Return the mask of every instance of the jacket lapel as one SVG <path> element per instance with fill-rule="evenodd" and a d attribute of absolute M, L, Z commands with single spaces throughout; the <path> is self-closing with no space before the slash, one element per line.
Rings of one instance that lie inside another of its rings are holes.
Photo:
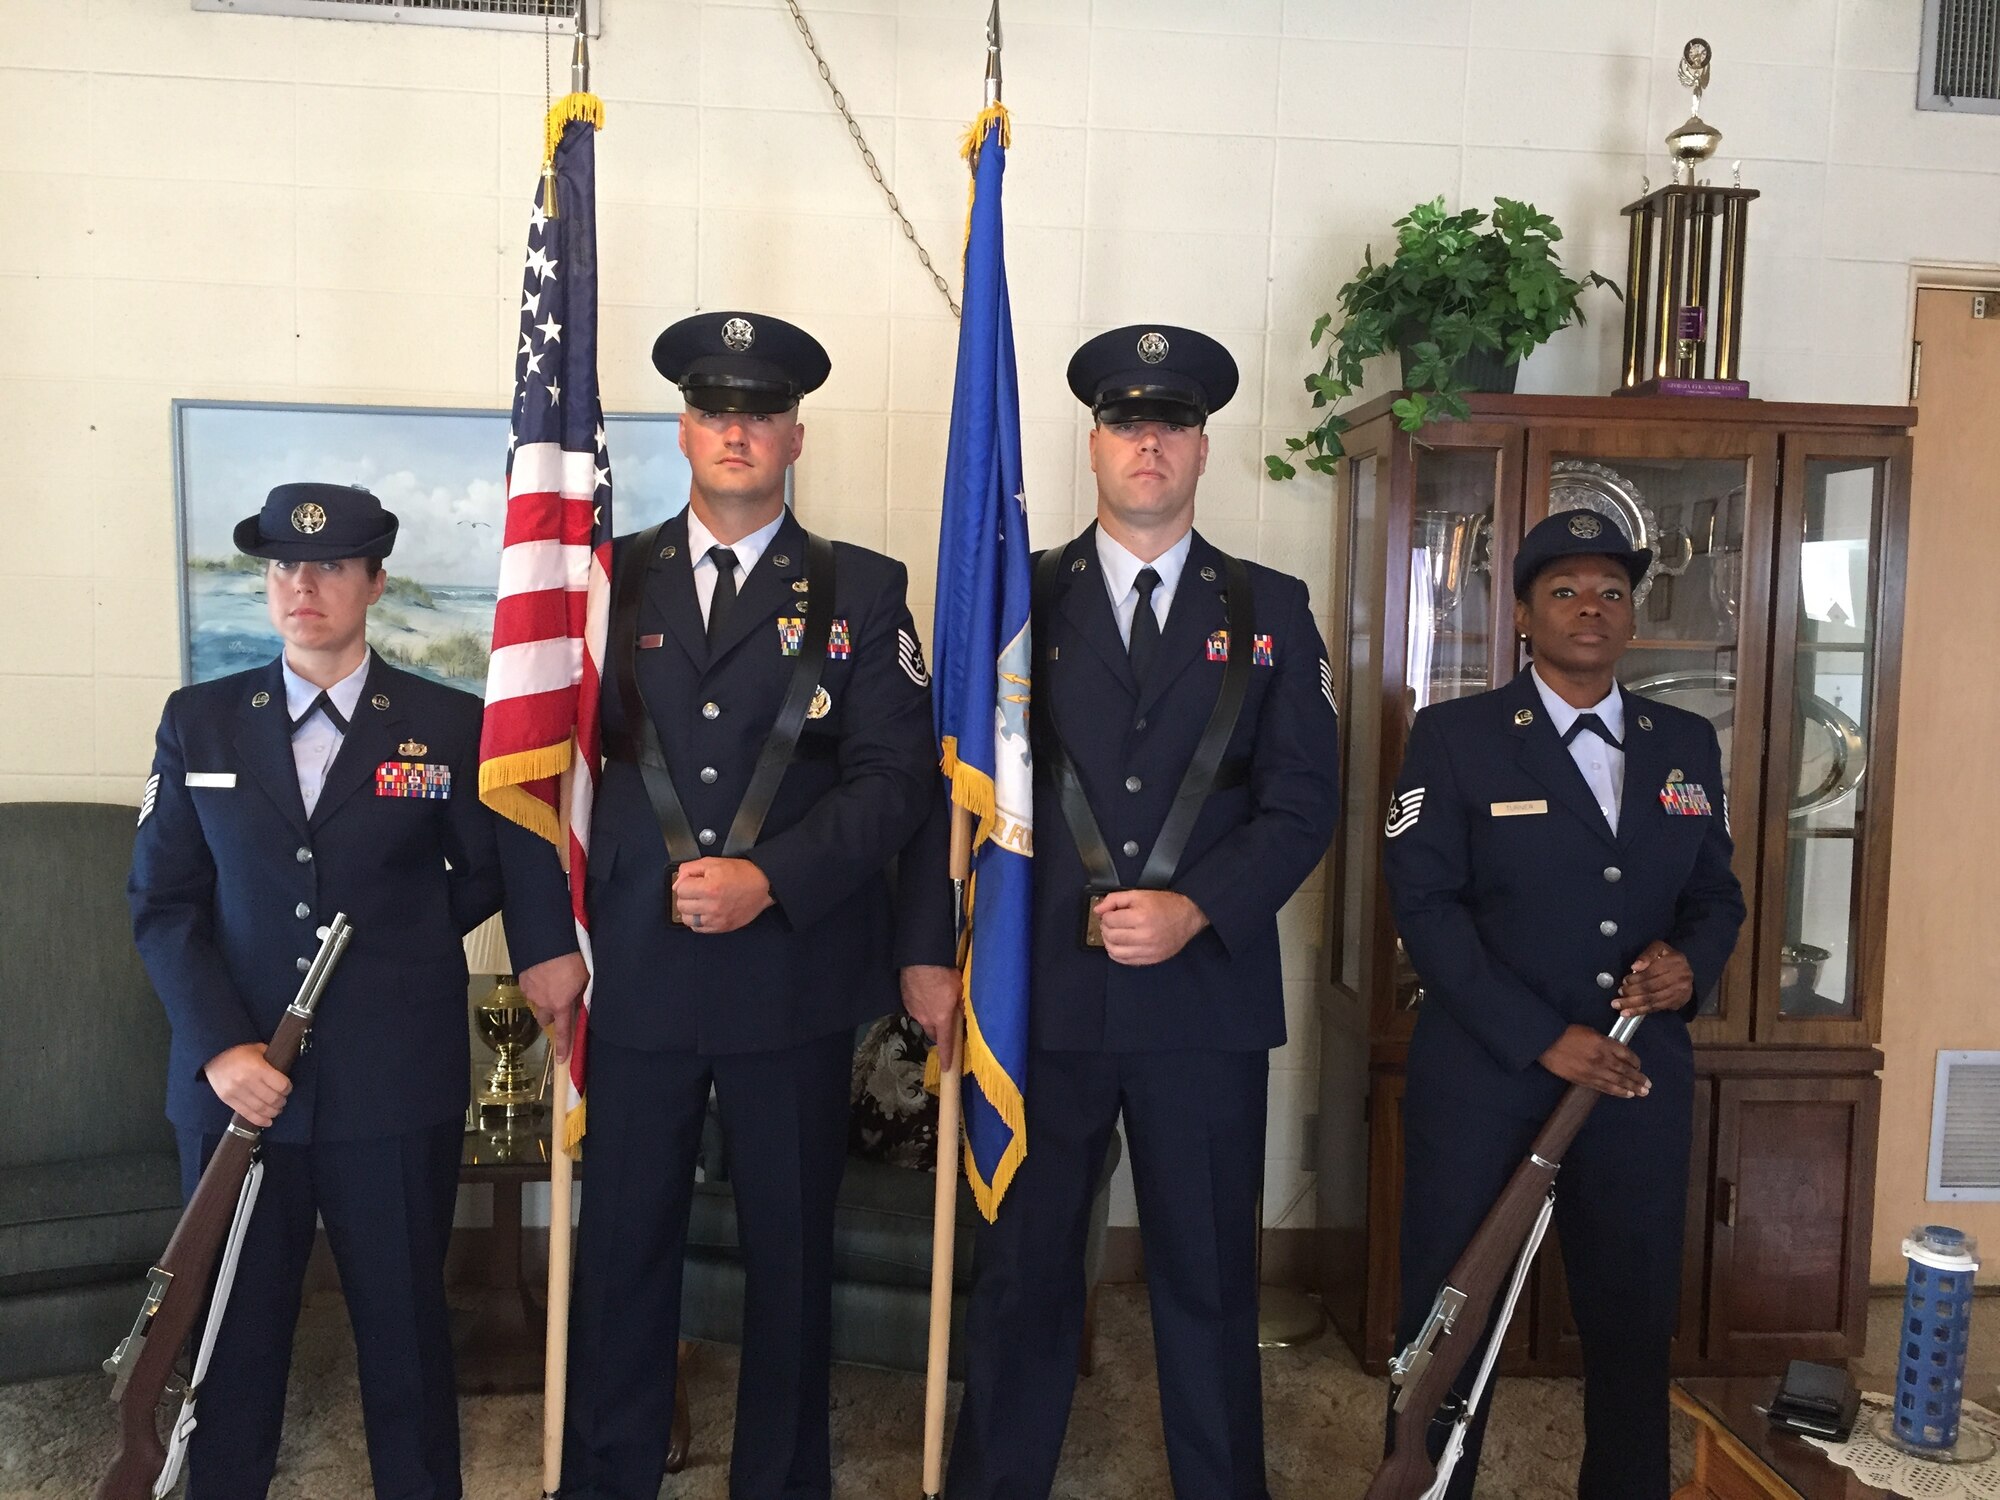
<path fill-rule="evenodd" d="M 1137 689 L 1131 670 L 1128 651 L 1119 631 L 1096 551 L 1096 527 L 1094 523 L 1064 549 L 1059 613 L 1072 635 L 1081 637 L 1103 660 L 1117 681 L 1136 698 Z"/>
<path fill-rule="evenodd" d="M 1523 766 L 1550 794 L 1609 845 L 1615 843 L 1613 833 L 1582 774 L 1556 732 L 1528 670 L 1522 670 L 1503 693 L 1502 705 L 1509 722 L 1504 726 L 1517 742 Z M 1532 717 L 1524 724 L 1518 716 L 1524 711 Z M 1632 769 L 1628 758 L 1628 787 Z"/>
<path fill-rule="evenodd" d="M 1631 842 L 1640 828 L 1660 814 L 1657 797 L 1666 780 L 1670 752 L 1649 714 L 1650 704 L 1621 688 L 1625 720 L 1625 760 L 1617 840 L 1621 847 Z M 1710 790 L 1711 798 L 1719 801 L 1719 788 Z"/>
<path fill-rule="evenodd" d="M 647 569 L 647 599 L 640 612 L 643 620 L 648 608 L 658 612 L 697 670 L 709 661 L 705 629 L 692 576 L 692 559 L 688 554 L 686 509 L 664 523 L 658 537 L 659 554 L 650 559 L 628 554 L 624 565 Z"/>
<path fill-rule="evenodd" d="M 1138 694 L 1137 713 L 1146 714 L 1167 688 L 1198 659 L 1205 659 L 1206 636 L 1225 625 L 1227 603 L 1222 554 L 1197 533 L 1192 538 L 1158 649 Z M 1253 643 L 1230 641 L 1230 650 L 1253 650 Z"/>
<path fill-rule="evenodd" d="M 789 512 L 754 567 L 750 569 L 723 629 L 704 659 L 709 671 L 713 671 L 733 650 L 756 631 L 770 629 L 781 605 L 800 597 L 791 589 L 791 581 L 804 575 L 806 534 L 796 519 Z M 835 608 L 835 600 L 826 600 L 825 607 Z"/>
<path fill-rule="evenodd" d="M 318 830 L 345 801 L 373 779 L 374 770 L 382 761 L 400 758 L 395 752 L 404 721 L 404 706 L 398 702 L 401 675 L 371 653 L 369 669 L 347 731 L 333 761 L 309 821 L 310 828 Z"/>
<path fill-rule="evenodd" d="M 285 817 L 302 836 L 308 827 L 290 742 L 291 728 L 280 661 L 276 658 L 251 683 L 239 708 L 235 745 L 242 762 Z"/>

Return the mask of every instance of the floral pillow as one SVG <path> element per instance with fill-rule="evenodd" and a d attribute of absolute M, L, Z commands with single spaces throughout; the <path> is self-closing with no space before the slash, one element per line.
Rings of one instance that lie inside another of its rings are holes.
<path fill-rule="evenodd" d="M 924 1032 L 908 1015 L 899 1013 L 882 1018 L 864 1029 L 854 1054 L 850 1090 L 849 1156 L 930 1172 L 936 1167 L 938 1099 L 923 1086 L 928 1045 Z"/>

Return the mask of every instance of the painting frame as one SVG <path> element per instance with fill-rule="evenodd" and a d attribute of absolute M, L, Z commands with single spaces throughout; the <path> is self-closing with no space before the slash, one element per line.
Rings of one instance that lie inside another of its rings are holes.
<path fill-rule="evenodd" d="M 261 612 L 260 565 L 236 552 L 226 529 L 258 508 L 272 483 L 309 479 L 360 483 L 376 491 L 403 523 L 389 567 L 392 591 L 371 615 L 370 639 L 388 659 L 440 681 L 481 694 L 505 507 L 504 468 L 510 417 L 505 408 L 174 398 L 170 408 L 174 494 L 179 668 L 182 684 L 208 680 L 271 659 L 281 644 Z M 678 412 L 608 412 L 604 415 L 621 534 L 676 513 L 686 505 L 686 460 L 678 454 Z M 435 636 L 448 631 L 457 649 L 446 667 L 401 655 L 378 639 L 378 627 L 430 649 L 431 636 L 408 623 L 419 615 Z M 456 512 L 458 525 L 492 529 L 493 546 L 440 552 L 436 531 Z M 425 581 L 422 570 L 462 567 L 473 577 Z M 364 438 L 380 443 L 380 450 L 326 457 Z M 313 458 L 312 442 L 330 445 Z"/>

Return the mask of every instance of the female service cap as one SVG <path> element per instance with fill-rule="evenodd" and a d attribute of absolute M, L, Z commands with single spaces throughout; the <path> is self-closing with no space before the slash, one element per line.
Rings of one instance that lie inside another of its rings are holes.
<path fill-rule="evenodd" d="M 233 535 L 238 550 L 253 557 L 282 561 L 327 561 L 358 557 L 383 558 L 390 554 L 398 529 L 398 517 L 384 508 L 377 497 L 363 488 L 323 483 L 304 482 L 279 485 L 270 491 L 260 511 L 236 524 Z"/>
<path fill-rule="evenodd" d="M 1589 509 L 1578 508 L 1553 513 L 1532 528 L 1523 539 L 1513 564 L 1513 582 L 1516 599 L 1525 599 L 1537 575 L 1562 558 L 1580 555 L 1601 556 L 1623 565 L 1634 588 L 1645 576 L 1654 558 L 1651 549 L 1634 548 L 1619 522 Z"/>
<path fill-rule="evenodd" d="M 831 362 L 823 345 L 799 327 L 772 316 L 721 310 L 682 319 L 661 332 L 653 348 L 653 362 L 662 375 L 679 387 L 687 404 L 708 412 L 776 413 L 789 410 L 827 379 Z"/>
<path fill-rule="evenodd" d="M 1192 330 L 1163 324 L 1139 325 L 1110 330 L 1087 341 L 1073 353 L 1066 376 L 1071 390 L 1102 422 L 1161 421 L 1196 427 L 1229 402 L 1238 384 L 1238 367 L 1227 349 L 1213 338 Z"/>

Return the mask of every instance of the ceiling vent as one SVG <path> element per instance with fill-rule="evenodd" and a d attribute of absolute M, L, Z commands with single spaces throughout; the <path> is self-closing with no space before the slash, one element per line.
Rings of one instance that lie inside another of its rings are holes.
<path fill-rule="evenodd" d="M 463 27 L 540 32 L 547 26 L 558 31 L 573 28 L 577 0 L 192 0 L 193 10 L 200 11 Z M 586 28 L 593 37 L 600 33 L 599 5 L 590 5 L 586 14 Z"/>
<path fill-rule="evenodd" d="M 2000 1201 L 2000 1051 L 1939 1051 L 1934 1092 L 1927 1198 L 1933 1201 Z"/>
<path fill-rule="evenodd" d="M 1918 70 L 1918 108 L 1922 110 L 1985 113 L 2000 113 L 2000 0 L 1925 0 L 1921 53 Z"/>

